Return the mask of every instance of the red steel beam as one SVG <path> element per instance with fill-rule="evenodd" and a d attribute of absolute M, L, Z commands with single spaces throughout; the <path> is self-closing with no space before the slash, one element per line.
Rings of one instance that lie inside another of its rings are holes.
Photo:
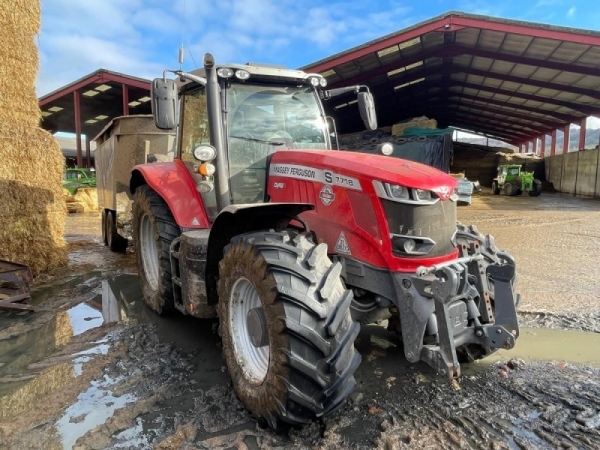
<path fill-rule="evenodd" d="M 471 120 L 472 116 L 468 116 L 452 114 L 443 116 L 441 115 L 437 118 L 442 118 L 449 123 L 457 122 L 462 126 L 472 130 L 483 130 L 489 133 L 492 133 L 496 136 L 502 136 L 503 140 L 508 139 L 515 141 L 525 134 L 521 132 L 508 127 L 499 127 L 494 124 L 488 123 L 483 124 L 474 122 Z"/>
<path fill-rule="evenodd" d="M 479 111 L 483 114 L 487 113 L 496 114 L 505 114 L 513 118 L 522 120 L 521 125 L 527 125 L 523 122 L 533 122 L 538 123 L 546 127 L 551 128 L 556 127 L 556 122 L 553 122 L 517 112 L 513 111 L 508 111 L 488 109 L 481 105 L 474 103 L 464 103 L 456 100 L 444 101 L 439 100 L 439 103 L 446 105 L 459 105 L 473 109 Z M 481 99 L 482 102 L 485 102 L 485 99 Z"/>
<path fill-rule="evenodd" d="M 91 167 L 91 151 L 90 144 L 91 138 L 86 133 L 86 166 L 87 168 Z"/>
<path fill-rule="evenodd" d="M 546 148 L 546 134 L 543 134 L 541 137 L 541 147 L 540 156 L 543 157 L 545 156 Z"/>
<path fill-rule="evenodd" d="M 556 147 L 556 143 L 557 131 L 556 129 L 552 131 L 551 136 L 551 144 L 550 155 L 553 156 L 555 155 Z"/>
<path fill-rule="evenodd" d="M 564 122 L 569 122 L 575 118 L 568 115 L 539 108 L 523 105 L 515 104 L 510 102 L 497 99 L 491 99 L 479 97 L 474 95 L 449 91 L 449 94 L 455 94 L 449 97 L 456 96 L 469 100 L 482 102 L 502 107 L 513 108 L 526 112 L 554 117 L 559 121 Z M 532 121 L 537 119 L 532 117 Z"/>
<path fill-rule="evenodd" d="M 82 149 L 81 142 L 81 118 L 80 103 L 80 99 L 79 90 L 73 91 L 74 112 L 74 116 L 76 136 L 76 153 L 77 167 L 83 167 Z"/>
<path fill-rule="evenodd" d="M 582 66 L 575 64 L 552 61 L 516 55 L 500 52 L 469 47 L 456 44 L 450 44 L 451 51 L 458 55 L 462 55 L 466 54 L 493 60 L 498 60 L 527 65 L 535 67 L 541 67 L 561 71 L 585 75 L 598 76 L 598 70 L 596 67 Z"/>
<path fill-rule="evenodd" d="M 580 124 L 579 146 L 579 150 L 584 150 L 585 148 L 586 134 L 587 118 L 585 117 L 581 119 Z"/>
<path fill-rule="evenodd" d="M 447 31 L 451 32 L 464 28 L 473 28 L 518 34 L 534 37 L 565 41 L 596 46 L 600 46 L 600 34 L 580 33 L 570 30 L 524 23 L 519 23 L 503 21 L 485 20 L 451 14 L 437 20 L 419 25 L 390 36 L 354 49 L 317 62 L 303 68 L 305 71 L 321 72 L 389 47 L 434 31 Z"/>
<path fill-rule="evenodd" d="M 479 19 L 452 15 L 452 21 L 454 25 L 472 28 L 478 28 L 506 33 L 511 33 L 562 41 L 566 41 L 583 44 L 600 46 L 600 35 L 597 33 L 586 32 L 582 33 L 569 29 L 531 23 L 506 21 L 502 20 Z"/>
<path fill-rule="evenodd" d="M 349 51 L 337 54 L 328 59 L 319 61 L 308 66 L 301 68 L 308 72 L 322 72 L 334 67 L 350 62 L 362 57 L 415 38 L 432 31 L 443 30 L 445 25 L 449 23 L 447 18 L 445 17 L 428 24 L 414 27 L 405 31 Z"/>
<path fill-rule="evenodd" d="M 122 95 L 123 115 L 128 117 L 129 113 L 129 94 L 128 87 L 126 84 L 122 84 Z"/>
<path fill-rule="evenodd" d="M 567 92 L 587 96 L 594 99 L 600 100 L 600 91 L 591 89 L 582 88 L 575 86 L 537 80 L 529 78 L 500 74 L 494 72 L 471 68 L 465 67 L 460 67 L 452 66 L 450 73 L 463 73 L 505 81 L 547 89 L 555 90 L 561 92 Z M 600 72 L 598 72 L 598 77 L 600 77 Z"/>
<path fill-rule="evenodd" d="M 44 96 L 39 99 L 39 105 L 41 107 L 53 101 L 85 87 L 91 84 L 101 84 L 110 81 L 122 84 L 126 84 L 130 86 L 150 91 L 151 83 L 109 73 L 103 70 L 91 75 L 72 84 Z"/>
<path fill-rule="evenodd" d="M 579 105 L 566 101 L 529 94 L 502 89 L 489 86 L 475 84 L 451 79 L 448 83 L 448 87 L 456 86 L 476 90 L 481 90 L 495 94 L 502 95 L 509 97 L 514 97 L 537 102 L 544 104 L 550 104 L 568 108 L 572 110 L 587 115 L 585 116 L 598 114 L 599 110 L 594 108 L 590 108 L 583 105 Z"/>
<path fill-rule="evenodd" d="M 563 152 L 561 153 L 565 154 L 569 152 L 570 140 L 570 123 L 565 125 L 563 129 L 564 136 L 563 137 Z"/>
<path fill-rule="evenodd" d="M 517 128 L 522 127 L 529 128 L 531 131 L 539 133 L 540 131 L 544 131 L 544 128 L 534 127 L 529 124 L 522 121 L 516 121 L 512 120 L 507 117 L 503 118 L 495 117 L 485 113 L 486 112 L 473 112 L 456 109 L 455 108 L 454 112 L 459 112 L 463 114 L 468 114 L 473 117 L 477 118 L 482 119 L 486 122 L 490 121 L 502 126 L 510 126 L 517 127 L 515 129 L 523 131 L 525 133 L 529 132 L 522 128 Z M 550 131 L 550 127 L 546 130 Z"/>
<path fill-rule="evenodd" d="M 429 116 L 436 118 L 439 117 L 451 117 L 455 115 L 459 115 L 468 118 L 472 127 L 476 127 L 480 125 L 494 125 L 496 128 L 525 136 L 529 136 L 532 131 L 519 128 L 515 128 L 521 124 L 512 122 L 508 123 L 504 122 L 497 118 L 489 117 L 483 117 L 482 115 L 459 110 L 458 111 L 445 109 L 437 113 L 434 109 L 430 111 Z M 534 132 L 539 133 L 539 131 L 535 131 Z"/>

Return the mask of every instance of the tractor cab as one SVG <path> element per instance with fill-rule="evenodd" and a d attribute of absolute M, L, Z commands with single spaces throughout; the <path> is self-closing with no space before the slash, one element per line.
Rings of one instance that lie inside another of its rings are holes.
<path fill-rule="evenodd" d="M 348 87 L 325 92 L 326 80 L 321 75 L 271 66 L 231 64 L 200 69 L 187 74 L 181 73 L 177 84 L 162 78 L 153 81 L 153 106 L 155 111 L 164 111 L 167 115 L 155 114 L 157 126 L 164 129 L 173 128 L 176 100 L 179 96 L 178 156 L 192 176 L 206 208 L 208 219 L 212 222 L 224 207 L 231 204 L 263 203 L 266 199 L 266 182 L 269 157 L 276 152 L 290 149 L 331 150 L 333 120 L 325 115 L 321 100 L 348 92 Z M 368 129 L 376 129 L 376 124 L 372 97 L 365 87 L 354 86 L 350 90 L 357 91 L 359 107 Z"/>

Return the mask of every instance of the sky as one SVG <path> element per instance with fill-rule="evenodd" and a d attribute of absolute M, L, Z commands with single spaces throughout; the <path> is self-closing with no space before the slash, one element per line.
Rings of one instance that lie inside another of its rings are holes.
<path fill-rule="evenodd" d="M 40 56 L 40 66 L 37 83 L 37 94 L 42 96 L 101 68 L 149 79 L 161 76 L 164 68 L 178 68 L 178 49 L 183 43 L 185 50 L 184 69 L 190 70 L 200 66 L 204 53 L 211 52 L 218 62 L 261 62 L 297 68 L 452 10 L 499 17 L 600 31 L 600 8 L 589 6 L 595 2 L 580 0 L 403 0 L 352 0 L 346 1 L 306 0 L 141 0 L 42 0 L 42 27 L 37 39 Z"/>

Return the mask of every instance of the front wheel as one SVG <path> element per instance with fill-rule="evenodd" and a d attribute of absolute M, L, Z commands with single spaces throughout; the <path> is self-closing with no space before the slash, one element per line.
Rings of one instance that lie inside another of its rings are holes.
<path fill-rule="evenodd" d="M 159 315 L 170 312 L 174 310 L 173 290 L 171 275 L 170 252 L 170 245 L 181 233 L 166 202 L 153 190 L 147 185 L 142 185 L 135 191 L 133 205 L 133 237 L 135 253 L 142 293 L 145 303 Z"/>
<path fill-rule="evenodd" d="M 532 185 L 532 189 L 528 192 L 529 196 L 535 197 L 540 195 L 542 191 L 542 184 L 540 180 L 535 179 Z"/>
<path fill-rule="evenodd" d="M 337 409 L 357 385 L 353 375 L 360 362 L 360 356 L 354 348 L 354 341 L 359 331 L 359 325 L 352 321 L 349 308 L 353 297 L 351 291 L 345 289 L 340 277 L 341 264 L 329 261 L 326 244 L 315 245 L 307 234 L 288 230 L 280 232 L 268 231 L 254 232 L 234 237 L 225 250 L 219 269 L 219 314 L 224 356 L 233 382 L 234 390 L 244 405 L 258 418 L 274 429 L 306 424 Z"/>
<path fill-rule="evenodd" d="M 500 190 L 496 181 L 495 180 L 492 184 L 492 189 L 493 195 L 498 195 L 500 194 Z"/>

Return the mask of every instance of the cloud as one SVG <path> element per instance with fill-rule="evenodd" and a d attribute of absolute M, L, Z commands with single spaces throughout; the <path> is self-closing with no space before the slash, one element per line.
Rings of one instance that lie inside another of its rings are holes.
<path fill-rule="evenodd" d="M 575 15 L 576 11 L 576 7 L 574 6 L 568 10 L 566 17 L 567 15 L 567 18 L 573 18 Z"/>
<path fill-rule="evenodd" d="M 42 29 L 38 40 L 41 62 L 37 87 L 39 95 L 43 95 L 102 67 L 136 76 L 150 78 L 161 75 L 163 68 L 177 66 L 177 50 L 183 40 L 186 48 L 186 60 L 183 68 L 191 69 L 200 65 L 204 52 L 210 52 L 221 62 L 261 62 L 298 67 L 398 30 L 419 21 L 411 16 L 412 10 L 396 0 L 387 0 L 376 8 L 366 2 L 357 0 L 325 2 L 314 0 L 222 0 L 177 0 L 167 5 L 161 0 L 105 0 L 98 2 L 75 0 L 42 0 Z"/>

